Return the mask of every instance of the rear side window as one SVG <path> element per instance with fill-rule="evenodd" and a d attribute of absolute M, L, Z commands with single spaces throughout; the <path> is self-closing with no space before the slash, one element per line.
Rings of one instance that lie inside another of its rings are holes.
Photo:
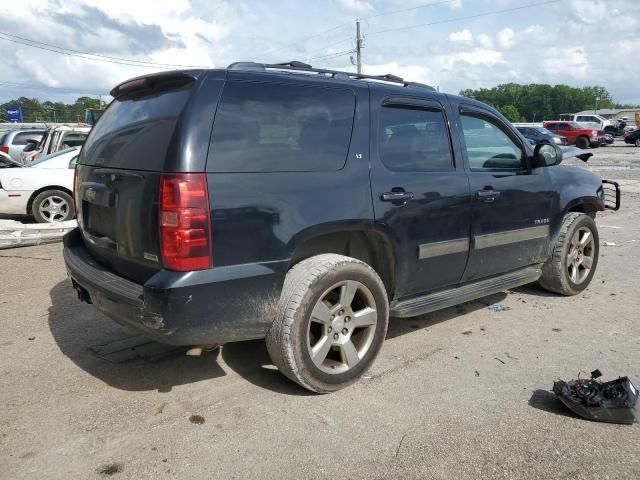
<path fill-rule="evenodd" d="M 34 140 L 38 141 L 42 138 L 42 134 L 27 132 L 22 132 L 24 133 L 19 133 L 15 135 L 12 141 L 12 145 L 26 145 L 28 140 Z"/>
<path fill-rule="evenodd" d="M 143 96 L 127 97 L 113 100 L 92 130 L 87 138 L 78 163 L 82 164 L 108 167 L 157 171 L 163 168 L 170 143 L 180 115 L 189 98 L 191 92 L 188 86 L 175 90 Z"/>
<path fill-rule="evenodd" d="M 247 82 L 227 82 L 215 118 L 207 168 L 210 172 L 265 172 L 332 171 L 341 169 L 345 163 L 353 126 L 355 106 L 355 94 L 349 90 L 324 87 Z"/>
<path fill-rule="evenodd" d="M 379 153 L 383 164 L 391 170 L 400 171 L 412 171 L 431 172 L 448 171 L 454 169 L 446 123 L 442 111 L 403 107 L 382 107 L 380 115 Z"/>

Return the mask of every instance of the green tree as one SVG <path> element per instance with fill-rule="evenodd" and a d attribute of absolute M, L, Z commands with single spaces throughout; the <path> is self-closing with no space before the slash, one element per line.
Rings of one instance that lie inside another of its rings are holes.
<path fill-rule="evenodd" d="M 517 108 L 513 105 L 507 105 L 500 107 L 498 107 L 498 111 L 506 118 L 511 122 L 519 122 L 521 119 L 520 113 Z"/>
<path fill-rule="evenodd" d="M 83 122 L 85 117 L 85 110 L 91 108 L 100 108 L 100 99 L 84 96 L 78 98 L 71 104 L 66 104 L 62 102 L 42 101 L 21 97 L 17 99 L 11 100 L 0 105 L 0 114 L 4 115 L 6 108 L 11 107 L 20 106 L 23 112 L 25 122 L 44 122 L 49 123 L 54 121 L 68 123 Z"/>
<path fill-rule="evenodd" d="M 461 90 L 460 94 L 490 104 L 500 111 L 512 121 L 517 111 L 519 121 L 539 122 L 545 120 L 558 119 L 561 113 L 573 113 L 596 108 L 612 108 L 616 106 L 610 94 L 603 86 L 590 86 L 579 88 L 565 85 L 531 84 L 525 85 L 509 83 L 490 88 L 470 89 Z M 514 107 L 514 111 L 509 107 Z"/>

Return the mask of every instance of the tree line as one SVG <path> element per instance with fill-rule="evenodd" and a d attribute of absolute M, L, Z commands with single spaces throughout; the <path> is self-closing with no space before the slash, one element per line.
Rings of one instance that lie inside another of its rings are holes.
<path fill-rule="evenodd" d="M 614 102 L 610 94 L 603 86 L 589 86 L 580 88 L 563 85 L 533 84 L 524 85 L 513 83 L 507 83 L 492 88 L 466 89 L 461 91 L 460 95 L 476 99 L 489 104 L 498 110 L 509 120 L 513 122 L 538 122 L 557 119 L 561 113 L 575 113 L 585 110 L 608 108 L 637 108 L 636 106 L 619 104 Z"/>
<path fill-rule="evenodd" d="M 6 102 L 0 105 L 0 121 L 6 121 L 6 109 L 21 106 L 25 122 L 55 122 L 70 123 L 83 122 L 85 117 L 85 110 L 92 108 L 100 108 L 100 99 L 84 96 L 76 98 L 75 102 L 68 104 L 61 102 L 46 101 L 42 102 L 34 98 L 21 97 L 17 99 Z"/>

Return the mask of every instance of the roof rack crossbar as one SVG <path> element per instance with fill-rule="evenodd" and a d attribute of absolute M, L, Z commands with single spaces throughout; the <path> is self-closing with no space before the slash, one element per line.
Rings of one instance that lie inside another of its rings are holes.
<path fill-rule="evenodd" d="M 308 72 L 331 76 L 335 78 L 366 79 L 397 84 L 400 84 L 406 87 L 417 87 L 424 88 L 435 91 L 434 87 L 422 83 L 407 81 L 400 77 L 391 74 L 379 75 L 368 75 L 351 72 L 333 70 L 329 69 L 315 68 L 308 64 L 294 60 L 294 61 L 272 64 L 268 64 L 253 62 L 237 62 L 229 65 L 228 70 L 256 70 L 260 71 L 271 70 L 279 70 Z"/>

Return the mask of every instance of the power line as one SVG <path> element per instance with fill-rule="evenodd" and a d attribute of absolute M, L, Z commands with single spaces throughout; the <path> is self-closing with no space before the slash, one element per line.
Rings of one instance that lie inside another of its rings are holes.
<path fill-rule="evenodd" d="M 210 68 L 208 67 L 187 65 L 169 64 L 142 61 L 89 53 L 57 46 L 55 45 L 26 38 L 0 31 L 0 40 L 8 41 L 30 47 L 48 51 L 55 53 L 67 55 L 96 61 L 148 68 L 156 68 L 160 69 L 169 67 L 176 68 Z"/>
<path fill-rule="evenodd" d="M 306 58 L 315 55 L 325 54 L 327 49 L 328 49 L 334 46 L 339 45 L 346 42 L 350 42 L 354 39 L 350 37 L 344 39 L 337 42 L 332 43 L 326 46 L 319 50 L 314 51 L 310 53 L 306 54 Z"/>
<path fill-rule="evenodd" d="M 443 1 L 439 1 L 418 5 L 411 7 L 382 13 L 364 17 L 359 18 L 359 20 L 368 20 L 379 17 L 393 15 L 398 13 L 402 13 L 419 9 L 436 6 L 452 3 L 458 0 L 445 0 Z"/>
<path fill-rule="evenodd" d="M 331 32 L 340 28 L 347 25 L 351 25 L 351 21 L 347 21 L 349 22 L 344 22 L 328 29 L 324 30 L 312 35 L 300 38 L 294 42 L 289 44 L 283 45 L 274 49 L 264 51 L 259 55 L 265 55 L 270 54 L 299 45 L 302 42 L 311 39 L 323 36 L 327 33 Z"/>
<path fill-rule="evenodd" d="M 391 32 L 435 25 L 455 22 L 457 21 L 473 19 L 493 15 L 526 9 L 550 4 L 557 3 L 562 0 L 549 0 L 545 1 L 504 9 L 467 16 L 460 17 L 425 23 L 391 28 L 372 32 L 367 35 L 367 37 Z"/>
<path fill-rule="evenodd" d="M 346 50 L 329 54 L 324 55 L 310 58 L 306 58 L 305 62 L 313 61 L 311 60 L 316 60 L 334 58 L 340 57 L 349 54 L 353 54 L 354 50 L 352 49 L 348 49 L 350 50 Z"/>

